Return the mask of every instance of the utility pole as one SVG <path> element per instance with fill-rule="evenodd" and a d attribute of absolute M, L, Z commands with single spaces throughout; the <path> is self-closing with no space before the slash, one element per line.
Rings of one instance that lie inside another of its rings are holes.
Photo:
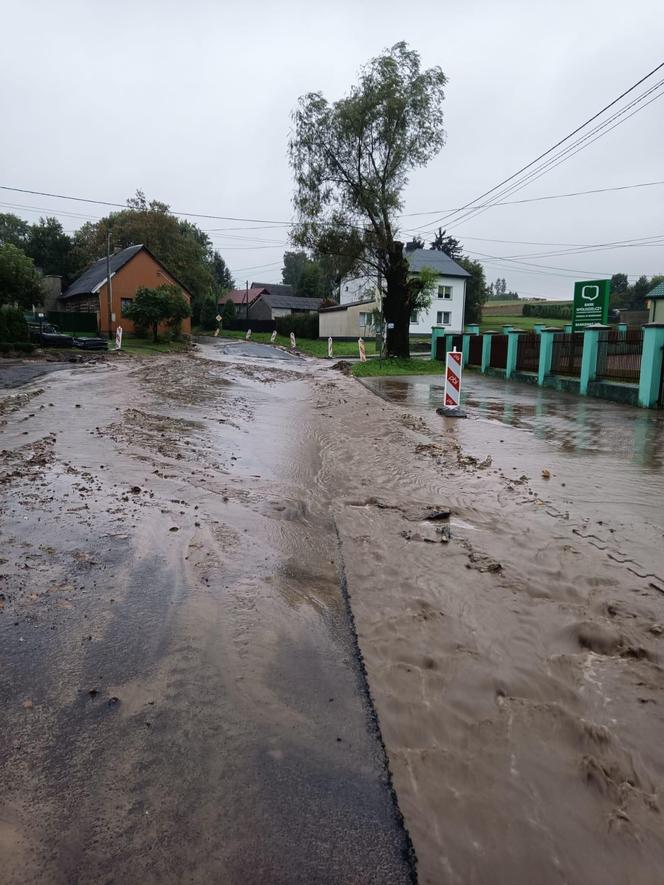
<path fill-rule="evenodd" d="M 112 288 L 110 263 L 111 249 L 111 230 L 109 225 L 107 233 L 107 259 L 106 263 L 107 269 L 107 284 L 108 306 L 108 320 L 109 324 L 108 335 L 110 341 L 113 338 L 112 325 Z"/>

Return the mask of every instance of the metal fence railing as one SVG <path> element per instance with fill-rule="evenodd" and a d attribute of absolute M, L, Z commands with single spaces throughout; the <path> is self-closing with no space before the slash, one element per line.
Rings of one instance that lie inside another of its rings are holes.
<path fill-rule="evenodd" d="M 558 375 L 580 376 L 583 348 L 584 333 L 557 333 L 554 337 L 552 356 L 551 374 Z"/>
<path fill-rule="evenodd" d="M 616 330 L 602 332 L 599 334 L 596 377 L 624 382 L 638 383 L 640 374 L 643 341 L 641 329 L 630 329 L 622 334 Z"/>
<path fill-rule="evenodd" d="M 519 335 L 518 342 L 516 365 L 517 370 L 529 372 L 537 372 L 539 368 L 539 360 L 541 339 L 538 334 L 529 334 Z"/>
<path fill-rule="evenodd" d="M 506 335 L 492 335 L 490 365 L 492 368 L 505 369 L 507 364 L 507 342 L 508 340 Z"/>
<path fill-rule="evenodd" d="M 469 339 L 469 352 L 468 361 L 469 365 L 480 366 L 482 361 L 483 339 L 482 335 L 471 335 Z"/>

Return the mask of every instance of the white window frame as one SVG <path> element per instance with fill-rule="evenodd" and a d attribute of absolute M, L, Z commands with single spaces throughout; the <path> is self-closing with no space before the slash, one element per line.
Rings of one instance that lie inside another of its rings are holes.
<path fill-rule="evenodd" d="M 453 287 L 449 285 L 438 285 L 438 299 L 452 300 Z"/>

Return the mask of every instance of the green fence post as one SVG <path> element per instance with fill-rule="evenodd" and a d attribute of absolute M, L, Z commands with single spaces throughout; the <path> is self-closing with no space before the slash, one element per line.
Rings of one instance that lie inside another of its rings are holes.
<path fill-rule="evenodd" d="M 470 334 L 464 332 L 462 339 L 462 364 L 464 368 L 467 365 L 469 356 Z"/>
<path fill-rule="evenodd" d="M 475 335 L 479 334 L 480 328 L 479 324 L 471 323 L 466 325 L 466 331 L 470 334 L 475 334 Z"/>
<path fill-rule="evenodd" d="M 431 359 L 434 360 L 436 359 L 437 347 L 437 343 L 438 339 L 444 337 L 445 327 L 441 325 L 432 325 L 431 344 Z"/>
<path fill-rule="evenodd" d="M 511 329 L 507 334 L 508 340 L 506 361 L 505 378 L 509 379 L 516 370 L 519 337 L 522 332 L 523 331 Z"/>
<path fill-rule="evenodd" d="M 651 323 L 643 326 L 643 348 L 640 373 L 638 402 L 641 407 L 652 408 L 658 405 L 662 375 L 664 352 L 664 323 Z"/>
<path fill-rule="evenodd" d="M 510 324 L 504 324 L 502 327 L 502 333 L 506 335 L 510 332 L 509 331 L 514 327 Z"/>
<path fill-rule="evenodd" d="M 589 383 L 596 379 L 599 336 L 601 331 L 608 330 L 608 326 L 597 324 L 593 324 L 585 327 L 584 331 L 583 348 L 580 375 L 580 381 L 579 394 L 587 396 Z"/>
<path fill-rule="evenodd" d="M 573 329 L 572 323 L 566 323 L 563 328 L 563 331 L 567 334 L 568 334 L 572 333 Z"/>
<path fill-rule="evenodd" d="M 538 323 L 533 325 L 533 332 L 538 335 L 541 335 L 542 330 L 545 328 L 545 324 Z"/>
<path fill-rule="evenodd" d="M 453 343 L 453 335 L 449 333 L 448 332 L 445 336 L 446 346 L 446 353 L 452 351 L 454 346 Z"/>
<path fill-rule="evenodd" d="M 538 385 L 543 386 L 547 376 L 551 374 L 551 370 L 553 353 L 554 335 L 560 330 L 557 328 L 543 328 L 540 334 L 540 345 L 538 375 Z"/>
<path fill-rule="evenodd" d="M 491 354 L 491 348 L 493 333 L 486 333 L 482 336 L 483 340 L 482 345 L 481 370 L 485 374 L 490 364 Z"/>
<path fill-rule="evenodd" d="M 621 322 L 617 324 L 617 327 L 620 337 L 624 339 L 626 335 L 628 328 L 628 324 L 626 323 Z"/>

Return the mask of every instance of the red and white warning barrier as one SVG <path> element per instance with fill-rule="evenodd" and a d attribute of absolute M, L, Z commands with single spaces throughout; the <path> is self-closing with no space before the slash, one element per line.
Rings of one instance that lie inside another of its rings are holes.
<path fill-rule="evenodd" d="M 365 344 L 361 336 L 358 340 L 359 358 L 361 362 L 366 362 L 366 355 Z"/>
<path fill-rule="evenodd" d="M 121 349 L 122 343 L 123 330 L 121 326 L 118 326 L 116 330 L 115 343 L 115 348 L 118 352 Z"/>
<path fill-rule="evenodd" d="M 290 335 L 290 339 L 291 349 L 296 349 L 296 340 L 295 336 L 293 332 L 291 332 Z"/>
<path fill-rule="evenodd" d="M 277 335 L 277 331 L 275 330 L 274 329 L 271 335 L 271 343 L 275 343 L 275 342 Z"/>
<path fill-rule="evenodd" d="M 251 329 L 248 329 L 245 336 L 245 340 L 247 340 L 247 341 L 251 339 L 251 335 L 252 335 Z"/>
<path fill-rule="evenodd" d="M 444 393 L 444 407 L 459 407 L 462 371 L 462 352 L 455 349 L 447 353 L 446 366 L 446 375 Z"/>
<path fill-rule="evenodd" d="M 332 336 L 328 337 L 328 358 L 332 358 L 333 356 L 333 341 Z"/>

